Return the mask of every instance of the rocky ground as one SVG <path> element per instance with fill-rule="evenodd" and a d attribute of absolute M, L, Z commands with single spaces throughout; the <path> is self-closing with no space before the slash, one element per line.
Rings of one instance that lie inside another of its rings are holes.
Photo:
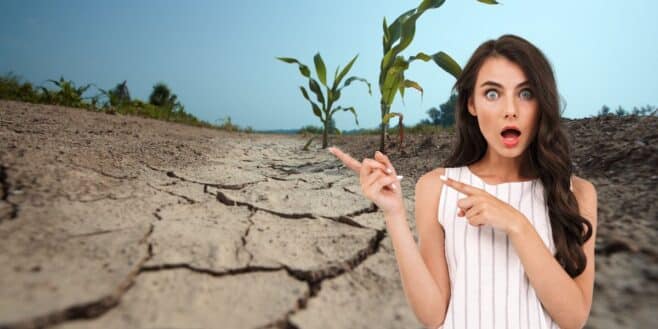
<path fill-rule="evenodd" d="M 357 179 L 336 158 L 316 145 L 303 152 L 306 139 L 296 136 L 230 133 L 128 116 L 109 115 L 61 107 L 0 101 L 0 314 L 0 328 L 217 328 L 420 328 L 404 296 L 391 243 L 380 212 L 360 194 Z M 656 205 L 658 118 L 593 118 L 565 121 L 574 146 L 578 175 L 594 183 L 599 193 L 599 235 L 596 242 L 597 268 L 593 308 L 587 328 L 656 328 L 658 259 Z M 439 165 L 451 149 L 451 136 L 447 134 L 409 136 L 403 152 L 395 146 L 388 152 L 403 180 L 409 219 L 414 235 L 413 188 L 418 176 Z M 378 144 L 378 136 L 342 136 L 331 142 L 358 158 L 371 157 Z"/>

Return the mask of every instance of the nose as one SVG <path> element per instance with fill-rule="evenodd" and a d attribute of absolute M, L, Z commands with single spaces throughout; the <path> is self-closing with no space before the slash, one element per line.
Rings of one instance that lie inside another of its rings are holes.
<path fill-rule="evenodd" d="M 515 118 L 518 116 L 517 112 L 517 108 L 514 97 L 507 97 L 507 102 L 505 109 L 505 118 L 507 118 L 511 116 Z"/>

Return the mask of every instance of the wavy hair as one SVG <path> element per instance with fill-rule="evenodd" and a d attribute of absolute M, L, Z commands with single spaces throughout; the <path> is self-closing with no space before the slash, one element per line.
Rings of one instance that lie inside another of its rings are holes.
<path fill-rule="evenodd" d="M 538 128 L 530 145 L 524 152 L 520 173 L 521 177 L 539 177 L 544 187 L 544 197 L 549 214 L 553 238 L 556 248 L 555 258 L 571 277 L 575 277 L 584 271 L 587 261 L 582 246 L 592 236 L 592 225 L 588 220 L 580 215 L 577 200 L 569 188 L 571 176 L 574 170 L 570 147 L 561 123 L 560 102 L 555 79 L 551 65 L 542 52 L 528 41 L 516 35 L 506 34 L 495 40 L 489 40 L 480 45 L 474 52 L 453 87 L 453 92 L 457 92 L 457 102 L 455 112 L 457 141 L 451 154 L 442 167 L 458 167 L 475 163 L 485 155 L 488 145 L 480 130 L 477 119 L 468 112 L 467 104 L 474 91 L 477 75 L 485 60 L 490 57 L 502 56 L 520 66 L 527 78 L 538 102 L 539 113 Z"/>

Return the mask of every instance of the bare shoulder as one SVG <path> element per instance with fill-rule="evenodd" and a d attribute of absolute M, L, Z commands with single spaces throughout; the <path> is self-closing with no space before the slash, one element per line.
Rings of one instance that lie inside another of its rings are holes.
<path fill-rule="evenodd" d="M 432 214 L 436 214 L 438 208 L 441 189 L 443 184 L 439 177 L 445 173 L 445 168 L 440 167 L 423 174 L 416 183 L 415 192 L 415 199 L 417 212 L 425 212 L 427 211 Z M 423 216 L 420 218 L 430 219 L 430 216 Z M 430 220 L 434 221 L 434 217 Z"/>
<path fill-rule="evenodd" d="M 441 167 L 438 167 L 422 175 L 418 180 L 416 184 L 417 190 L 420 186 L 421 189 L 429 191 L 430 190 L 436 190 L 436 187 L 441 187 L 442 181 L 438 178 L 445 173 L 445 168 Z"/>

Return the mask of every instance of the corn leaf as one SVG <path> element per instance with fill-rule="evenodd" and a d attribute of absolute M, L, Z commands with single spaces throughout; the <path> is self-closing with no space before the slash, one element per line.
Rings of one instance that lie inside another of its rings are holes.
<path fill-rule="evenodd" d="M 493 5 L 500 4 L 495 0 L 477 0 L 480 2 L 486 4 Z"/>
<path fill-rule="evenodd" d="M 310 78 L 309 81 L 309 89 L 316 94 L 316 97 L 319 103 L 324 104 L 325 102 L 324 96 L 321 90 L 320 86 L 315 79 Z"/>
<path fill-rule="evenodd" d="M 276 58 L 284 62 L 292 64 L 295 63 L 299 65 L 299 69 L 301 74 L 306 77 L 310 79 L 310 71 L 308 67 L 297 60 L 293 58 L 282 57 L 278 57 Z"/>
<path fill-rule="evenodd" d="M 300 89 L 305 99 L 306 99 L 311 103 L 313 110 L 314 114 L 320 118 L 323 123 L 324 123 L 324 119 L 323 119 L 321 110 L 318 105 L 311 100 L 306 90 L 303 86 L 300 86 Z"/>
<path fill-rule="evenodd" d="M 314 61 L 316 72 L 321 83 L 326 86 L 326 67 L 323 61 L 319 52 L 314 56 Z"/>
<path fill-rule="evenodd" d="M 431 56 L 426 54 L 422 52 L 419 52 L 417 55 L 413 56 L 410 57 L 408 61 L 411 62 L 417 59 L 418 59 L 422 60 L 426 62 L 431 60 L 432 58 Z"/>
<path fill-rule="evenodd" d="M 406 20 L 402 26 L 400 40 L 399 44 L 395 47 L 396 51 L 395 50 L 396 54 L 407 48 L 412 41 L 415 34 L 416 22 L 419 17 L 421 13 L 417 13 L 412 15 Z"/>
<path fill-rule="evenodd" d="M 388 28 L 390 37 L 389 38 L 390 43 L 391 45 L 397 41 L 400 37 L 401 33 L 401 27 L 403 22 L 412 14 L 417 10 L 414 8 L 400 15 Z"/>
<path fill-rule="evenodd" d="M 351 84 L 351 82 L 356 81 L 360 81 L 365 83 L 366 84 L 367 84 L 369 94 L 372 95 L 371 90 L 371 86 L 369 82 L 366 79 L 354 76 L 352 76 L 346 80 L 344 84 L 339 90 L 341 90 L 345 87 Z"/>
<path fill-rule="evenodd" d="M 431 56 L 435 63 L 444 70 L 452 75 L 458 79 L 461 74 L 462 70 L 458 63 L 447 54 L 441 51 Z"/>
<path fill-rule="evenodd" d="M 350 70 L 352 66 L 358 57 L 359 56 L 358 54 L 354 56 L 354 57 L 343 69 L 339 74 L 337 78 L 334 80 L 333 85 L 333 89 L 337 88 L 341 81 Z"/>
<path fill-rule="evenodd" d="M 331 112 L 332 115 L 339 110 L 352 112 L 352 113 L 354 116 L 356 125 L 358 126 L 359 125 L 356 111 L 354 107 L 343 108 L 339 106 L 333 110 Z"/>
<path fill-rule="evenodd" d="M 391 46 L 390 38 L 390 34 L 388 29 L 387 26 L 386 18 L 384 16 L 383 23 L 383 40 L 382 38 L 383 44 L 383 50 L 385 54 L 390 48 Z"/>
<path fill-rule="evenodd" d="M 440 7 L 445 1 L 446 0 L 424 0 L 419 6 L 417 10 L 421 12 L 426 10 Z"/>
<path fill-rule="evenodd" d="M 421 93 L 421 99 L 422 101 L 423 93 L 423 89 L 417 82 L 410 80 L 404 80 L 403 85 L 406 88 L 413 88 L 417 90 Z"/>
<path fill-rule="evenodd" d="M 398 113 L 387 113 L 382 119 L 382 121 L 385 125 L 388 124 L 391 118 L 394 117 L 398 116 Z"/>
<path fill-rule="evenodd" d="M 382 98 L 385 104 L 390 106 L 392 103 L 395 95 L 398 90 L 400 84 L 403 79 L 403 75 L 401 72 L 397 72 L 391 69 L 387 74 L 382 91 Z"/>

